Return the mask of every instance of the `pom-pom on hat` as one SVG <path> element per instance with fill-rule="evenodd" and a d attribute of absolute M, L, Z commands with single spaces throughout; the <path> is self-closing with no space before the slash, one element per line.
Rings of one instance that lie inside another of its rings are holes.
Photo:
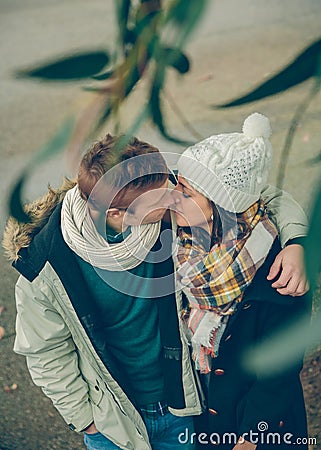
<path fill-rule="evenodd" d="M 270 167 L 272 154 L 272 148 L 269 138 L 271 134 L 271 128 L 269 119 L 265 115 L 254 113 L 245 119 L 242 129 L 242 133 L 227 133 L 214 135 L 186 149 L 181 156 L 178 162 L 178 171 L 193 187 L 219 206 L 229 211 L 240 213 L 246 210 L 260 198 L 262 189 L 266 184 Z"/>

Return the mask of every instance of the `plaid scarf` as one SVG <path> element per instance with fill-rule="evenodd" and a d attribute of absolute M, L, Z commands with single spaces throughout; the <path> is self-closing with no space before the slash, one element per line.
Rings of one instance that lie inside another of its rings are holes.
<path fill-rule="evenodd" d="M 208 252 L 204 245 L 204 237 L 209 238 L 205 230 L 198 228 L 196 233 L 186 232 L 183 228 L 178 231 L 178 248 L 175 257 L 177 268 L 177 279 L 178 285 L 186 295 L 189 305 L 183 312 L 183 318 L 189 332 L 193 349 L 193 357 L 197 369 L 204 373 L 209 373 L 211 358 L 217 356 L 220 338 L 224 331 L 229 315 L 233 314 L 236 304 L 241 301 L 246 288 L 250 285 L 257 271 L 266 259 L 278 231 L 268 217 L 263 201 L 261 199 L 242 214 L 250 230 L 245 236 L 239 237 L 235 230 L 228 231 L 222 242 L 214 244 Z"/>

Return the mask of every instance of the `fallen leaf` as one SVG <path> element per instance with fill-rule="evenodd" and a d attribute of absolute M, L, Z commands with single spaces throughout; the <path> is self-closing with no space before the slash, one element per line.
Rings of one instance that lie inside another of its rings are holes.
<path fill-rule="evenodd" d="M 0 340 L 4 337 L 6 333 L 4 327 L 0 326 Z"/>
<path fill-rule="evenodd" d="M 213 79 L 213 74 L 211 73 L 209 73 L 204 75 L 200 77 L 199 76 L 199 81 L 202 82 L 203 82 Z"/>
<path fill-rule="evenodd" d="M 7 393 L 9 394 L 18 389 L 18 385 L 15 383 L 14 383 L 10 386 L 7 385 L 3 387 L 3 390 Z"/>

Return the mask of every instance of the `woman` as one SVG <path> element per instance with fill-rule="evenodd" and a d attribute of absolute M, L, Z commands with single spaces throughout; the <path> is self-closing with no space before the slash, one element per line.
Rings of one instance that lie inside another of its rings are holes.
<path fill-rule="evenodd" d="M 306 296 L 296 300 L 288 296 L 281 296 L 266 279 L 270 266 L 280 247 L 276 228 L 270 220 L 261 197 L 261 191 L 267 180 L 272 151 L 269 139 L 271 132 L 269 120 L 263 115 L 254 113 L 245 120 L 242 133 L 224 134 L 213 136 L 187 149 L 178 162 L 179 178 L 175 193 L 175 213 L 178 227 L 178 242 L 176 260 L 178 282 L 186 297 L 186 304 L 181 314 L 191 346 L 195 367 L 199 371 L 207 403 L 207 409 L 198 422 L 198 440 L 201 449 L 206 444 L 218 444 L 216 448 L 240 450 L 269 449 L 273 448 L 288 449 L 291 442 L 301 449 L 307 449 L 306 440 L 307 433 L 305 408 L 299 376 L 303 355 L 299 355 L 295 364 L 285 369 L 277 367 L 266 373 L 249 371 L 244 363 L 247 351 L 303 315 L 309 316 L 310 302 Z"/>

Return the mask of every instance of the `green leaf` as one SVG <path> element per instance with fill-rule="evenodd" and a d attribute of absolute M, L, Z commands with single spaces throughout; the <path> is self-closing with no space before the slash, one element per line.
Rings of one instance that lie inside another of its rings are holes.
<path fill-rule="evenodd" d="M 120 137 L 115 147 L 116 150 L 120 150 L 126 146 L 130 141 L 142 124 L 148 117 L 149 113 L 149 109 L 148 106 L 145 106 L 135 119 L 132 125 L 127 131 L 127 132 Z"/>
<path fill-rule="evenodd" d="M 193 25 L 196 18 L 196 22 L 204 10 L 206 6 L 207 2 L 206 0 L 181 0 L 174 3 L 173 7 L 170 12 L 171 17 L 174 22 L 178 25 L 182 27 L 190 26 L 192 20 Z"/>
<path fill-rule="evenodd" d="M 94 129 L 94 133 L 97 132 L 106 121 L 109 117 L 112 111 L 112 108 L 109 100 L 106 104 L 104 112 L 101 115 L 98 120 Z"/>
<path fill-rule="evenodd" d="M 24 223 L 29 223 L 30 219 L 29 215 L 24 211 L 22 197 L 22 191 L 28 174 L 27 170 L 18 180 L 15 184 L 12 190 L 10 195 L 8 209 L 9 207 L 9 215 L 13 217 L 19 221 L 17 222 Z"/>
<path fill-rule="evenodd" d="M 187 146 L 191 145 L 191 142 L 179 139 L 179 138 L 170 135 L 167 130 L 163 118 L 163 113 L 161 109 L 161 103 L 160 94 L 163 83 L 163 76 L 161 75 L 162 69 L 158 70 L 157 69 L 157 74 L 155 78 L 151 89 L 150 100 L 150 111 L 153 123 L 155 124 L 162 135 L 168 140 L 175 143 L 183 146 Z"/>
<path fill-rule="evenodd" d="M 190 64 L 189 60 L 185 54 L 183 52 L 176 48 L 164 48 L 162 53 L 166 64 L 171 66 L 176 69 L 179 73 L 184 74 L 188 72 L 190 68 Z"/>
<path fill-rule="evenodd" d="M 173 21 L 181 30 L 181 35 L 177 42 L 177 47 L 181 49 L 186 40 L 192 32 L 199 21 L 207 6 L 209 0 L 180 0 L 173 4 L 173 7 L 169 11 L 167 18 L 168 22 Z"/>
<path fill-rule="evenodd" d="M 215 108 L 225 108 L 237 106 L 256 101 L 285 91 L 315 76 L 319 76 L 321 51 L 321 40 L 318 40 L 308 47 L 301 53 L 288 65 L 282 70 L 265 82 L 261 84 L 253 90 L 243 96 L 221 105 L 213 106 Z"/>
<path fill-rule="evenodd" d="M 131 5 L 131 0 L 116 0 L 114 3 L 115 5 L 118 24 L 121 39 L 123 44 L 127 43 L 126 42 L 124 38 L 127 32 L 127 27 L 129 16 Z"/>
<path fill-rule="evenodd" d="M 149 0 L 145 2 L 141 2 L 141 5 L 137 8 L 134 26 L 131 30 L 135 36 L 136 42 L 139 41 L 145 44 L 146 47 L 152 48 L 154 40 L 159 38 L 159 34 L 160 32 L 159 27 L 161 20 L 163 10 L 160 5 L 160 0 Z"/>
<path fill-rule="evenodd" d="M 116 72 L 112 69 L 109 70 L 100 74 L 94 75 L 92 78 L 96 80 L 105 80 L 111 78 L 115 73 Z"/>
<path fill-rule="evenodd" d="M 95 92 L 106 93 L 106 88 L 102 87 L 94 86 L 83 86 L 82 89 L 83 91 L 90 92 Z"/>
<path fill-rule="evenodd" d="M 30 159 L 28 166 L 30 169 L 34 169 L 35 166 L 40 164 L 59 153 L 63 150 L 67 143 L 72 133 L 74 124 L 74 120 L 71 116 L 63 122 L 61 126 L 51 139 Z"/>
<path fill-rule="evenodd" d="M 73 129 L 74 120 L 71 118 L 67 118 L 58 131 L 48 143 L 30 159 L 28 164 L 22 172 L 13 187 L 9 197 L 9 214 L 14 217 L 20 222 L 25 223 L 29 221 L 30 217 L 24 212 L 22 196 L 24 186 L 34 169 L 40 164 L 44 162 L 49 158 L 60 152 L 65 146 L 68 141 Z"/>
<path fill-rule="evenodd" d="M 133 89 L 140 78 L 140 74 L 138 69 L 135 65 L 131 70 L 127 76 L 124 81 L 124 92 L 122 92 L 123 99 L 124 98 L 126 98 L 130 93 Z M 106 105 L 105 111 L 103 113 L 96 124 L 95 131 L 98 131 L 100 128 L 105 122 L 109 117 L 112 111 L 112 106 L 110 100 Z M 94 88 L 90 89 L 90 88 L 87 90 L 92 90 L 99 91 L 100 89 L 98 88 Z M 103 87 L 101 90 L 103 91 Z"/>
<path fill-rule="evenodd" d="M 134 45 L 136 43 L 137 39 L 137 32 L 132 29 L 127 29 L 124 38 L 124 42 L 125 44 L 129 44 Z"/>
<path fill-rule="evenodd" d="M 115 3 L 114 1 L 117 15 L 117 19 L 120 27 L 125 25 L 123 24 L 127 24 L 129 17 L 130 10 L 131 6 L 131 0 L 116 0 Z"/>
<path fill-rule="evenodd" d="M 308 235 L 305 240 L 305 260 L 307 273 L 311 286 L 313 290 L 316 288 L 320 274 L 321 268 L 321 254 L 320 250 L 321 236 L 321 185 L 320 185 L 312 211 L 310 222 Z"/>
<path fill-rule="evenodd" d="M 47 64 L 36 67 L 26 70 L 18 71 L 16 76 L 26 78 L 37 78 L 45 80 L 58 81 L 76 80 L 90 77 L 98 73 L 105 67 L 109 60 L 109 57 L 105 51 L 97 51 L 83 54 L 76 54 L 59 59 Z"/>
<path fill-rule="evenodd" d="M 150 103 L 150 108 L 153 122 L 158 128 L 161 132 L 163 135 L 165 132 L 165 127 L 163 121 L 163 116 L 160 105 L 160 87 L 155 85 L 155 83 L 154 83 L 151 90 Z"/>
<path fill-rule="evenodd" d="M 126 98 L 130 93 L 135 86 L 138 81 L 140 80 L 141 76 L 141 75 L 137 66 L 134 66 L 130 73 L 129 74 L 126 78 L 124 82 L 125 88 L 124 98 Z"/>
<path fill-rule="evenodd" d="M 317 164 L 321 162 L 321 151 L 316 157 L 312 158 L 307 161 L 307 165 L 312 165 Z"/>
<path fill-rule="evenodd" d="M 320 343 L 321 334 L 320 319 L 320 315 L 318 313 L 310 325 L 310 316 L 305 316 L 301 317 L 289 326 L 272 335 L 263 342 L 252 348 L 244 355 L 243 362 L 246 369 L 250 372 L 255 373 L 260 372 L 265 374 L 265 376 L 272 376 L 285 371 L 291 367 L 300 363 L 300 361 L 307 347 L 311 347 Z M 293 301 L 300 301 L 299 298 Z"/>

